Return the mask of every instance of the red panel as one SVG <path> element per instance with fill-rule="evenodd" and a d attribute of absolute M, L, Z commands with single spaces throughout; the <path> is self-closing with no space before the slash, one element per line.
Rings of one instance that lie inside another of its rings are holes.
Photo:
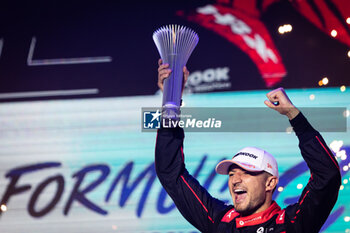
<path fill-rule="evenodd" d="M 314 1 L 317 7 L 321 13 L 323 18 L 325 22 L 325 27 L 324 27 L 314 11 L 309 4 L 305 1 L 298 0 L 294 6 L 301 14 L 321 30 L 328 35 L 331 36 L 331 31 L 336 30 L 338 35 L 334 38 L 341 42 L 350 46 L 350 36 L 344 25 L 348 17 L 350 17 L 350 1 L 340 0 L 336 1 L 336 0 L 332 1 L 337 8 L 342 14 L 342 22 L 336 16 L 324 1 Z M 350 28 L 349 24 L 345 25 Z"/>
<path fill-rule="evenodd" d="M 208 5 L 197 9 L 196 13 L 185 16 L 190 21 L 196 22 L 206 28 L 215 32 L 237 46 L 248 55 L 258 68 L 259 71 L 264 80 L 267 87 L 272 87 L 282 80 L 282 79 L 287 73 L 279 53 L 274 44 L 265 26 L 258 18 L 249 16 L 241 11 L 218 5 Z"/>

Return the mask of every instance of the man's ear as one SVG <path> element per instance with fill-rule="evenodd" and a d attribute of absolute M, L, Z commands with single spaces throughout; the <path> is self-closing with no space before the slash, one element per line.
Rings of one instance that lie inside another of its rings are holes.
<path fill-rule="evenodd" d="M 268 176 L 266 180 L 266 191 L 270 191 L 272 192 L 276 187 L 278 182 L 278 178 L 275 176 Z"/>

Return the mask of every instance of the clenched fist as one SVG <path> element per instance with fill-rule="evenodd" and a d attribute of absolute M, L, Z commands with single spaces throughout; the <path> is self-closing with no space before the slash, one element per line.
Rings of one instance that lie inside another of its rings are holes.
<path fill-rule="evenodd" d="M 263 102 L 270 108 L 275 110 L 279 112 L 280 114 L 285 115 L 291 120 L 298 115 L 300 111 L 294 106 L 288 97 L 283 88 L 278 88 L 266 94 L 266 95 L 268 99 Z"/>

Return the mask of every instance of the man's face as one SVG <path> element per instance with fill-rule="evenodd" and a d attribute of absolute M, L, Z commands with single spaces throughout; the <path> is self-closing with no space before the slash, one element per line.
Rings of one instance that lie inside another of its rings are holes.
<path fill-rule="evenodd" d="M 244 216 L 256 213 L 262 211 L 261 207 L 265 204 L 266 196 L 266 181 L 268 176 L 265 172 L 253 173 L 242 169 L 236 165 L 231 165 L 229 172 L 229 179 L 228 183 L 233 202 L 235 209 L 239 213 Z"/>

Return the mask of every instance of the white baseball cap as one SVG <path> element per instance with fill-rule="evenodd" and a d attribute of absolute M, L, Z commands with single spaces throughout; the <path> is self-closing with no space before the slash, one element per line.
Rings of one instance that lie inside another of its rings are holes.
<path fill-rule="evenodd" d="M 216 167 L 216 171 L 218 174 L 227 175 L 229 172 L 229 167 L 233 164 L 237 165 L 243 169 L 252 172 L 256 172 L 265 171 L 278 178 L 279 176 L 277 162 L 275 158 L 269 153 L 264 150 L 254 147 L 245 147 L 236 154 L 235 154 L 231 160 L 224 160 L 218 163 Z"/>

